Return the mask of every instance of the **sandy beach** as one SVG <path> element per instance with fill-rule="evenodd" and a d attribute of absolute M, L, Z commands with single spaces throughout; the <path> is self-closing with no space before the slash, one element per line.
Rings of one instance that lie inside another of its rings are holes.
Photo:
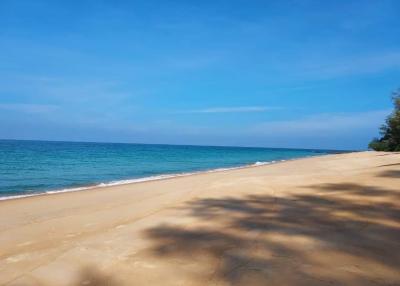
<path fill-rule="evenodd" d="M 269 165 L 148 182 L 94 189 L 85 191 L 38 196 L 0 202 L 0 285 L 7 285 L 270 285 L 400 285 L 400 154 L 362 152 L 309 158 Z"/>

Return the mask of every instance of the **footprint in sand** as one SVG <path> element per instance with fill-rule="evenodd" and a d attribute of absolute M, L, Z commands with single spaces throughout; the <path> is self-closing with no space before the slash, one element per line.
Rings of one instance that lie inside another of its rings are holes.
<path fill-rule="evenodd" d="M 6 259 L 6 263 L 15 263 L 23 260 L 29 256 L 26 254 L 20 254 L 18 255 L 11 256 L 7 258 Z"/>
<path fill-rule="evenodd" d="M 30 241 L 26 241 L 28 242 L 24 242 L 17 245 L 20 247 L 27 246 L 32 244 L 34 242 Z"/>

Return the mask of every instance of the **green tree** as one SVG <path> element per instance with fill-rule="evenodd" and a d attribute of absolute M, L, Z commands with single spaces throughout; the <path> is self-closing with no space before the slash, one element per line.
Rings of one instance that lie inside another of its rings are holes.
<path fill-rule="evenodd" d="M 400 89 L 396 90 L 398 91 L 393 92 L 392 97 L 393 102 L 394 106 L 394 111 L 390 114 L 386 120 L 386 123 L 382 125 L 380 130 L 381 138 L 376 138 L 369 143 L 369 148 L 378 151 L 400 151 Z"/>

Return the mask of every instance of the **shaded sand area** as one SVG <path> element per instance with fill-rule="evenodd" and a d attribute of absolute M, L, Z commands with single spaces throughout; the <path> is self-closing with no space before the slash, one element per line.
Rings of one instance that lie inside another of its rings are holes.
<path fill-rule="evenodd" d="M 0 284 L 11 285 L 245 285 L 400 285 L 400 154 L 364 152 L 304 159 L 271 165 L 120 186 L 78 192 L 27 198 L 0 202 Z"/>

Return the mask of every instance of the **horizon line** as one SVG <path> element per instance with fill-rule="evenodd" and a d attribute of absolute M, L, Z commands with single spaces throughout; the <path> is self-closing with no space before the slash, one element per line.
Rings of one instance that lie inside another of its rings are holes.
<path fill-rule="evenodd" d="M 351 149 L 336 149 L 312 148 L 290 147 L 277 147 L 255 146 L 249 146 L 227 145 L 199 145 L 195 144 L 159 143 L 154 143 L 132 142 L 122 142 L 100 141 L 91 141 L 69 140 L 65 140 L 43 139 L 26 139 L 4 138 L 0 138 L 0 141 L 37 141 L 41 142 L 70 143 L 82 143 L 105 144 L 120 144 L 143 145 L 153 145 L 176 146 L 181 146 L 204 147 L 212 147 L 243 148 L 266 149 L 296 150 L 308 150 L 323 151 L 346 152 L 357 152 L 368 151 L 368 149 L 361 149 L 357 150 Z"/>

